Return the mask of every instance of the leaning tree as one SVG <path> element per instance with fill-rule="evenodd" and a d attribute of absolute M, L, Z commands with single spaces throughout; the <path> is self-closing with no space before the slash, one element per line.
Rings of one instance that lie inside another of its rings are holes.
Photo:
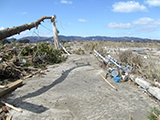
<path fill-rule="evenodd" d="M 60 45 L 59 40 L 57 33 L 56 25 L 55 22 L 56 16 L 54 15 L 55 16 L 48 17 L 44 16 L 39 19 L 36 21 L 29 24 L 25 24 L 20 26 L 16 26 L 12 28 L 7 28 L 3 30 L 0 30 L 0 41 L 8 37 L 18 34 L 20 34 L 20 32 L 27 30 L 29 30 L 35 27 L 37 28 L 35 29 L 37 29 L 39 25 L 40 25 L 43 20 L 43 23 L 45 19 L 51 19 L 52 24 L 53 22 L 53 27 L 54 41 L 55 47 L 56 49 L 60 49 Z"/>

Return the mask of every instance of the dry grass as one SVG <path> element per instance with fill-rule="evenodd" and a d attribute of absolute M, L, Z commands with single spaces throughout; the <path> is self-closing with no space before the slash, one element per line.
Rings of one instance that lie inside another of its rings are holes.
<path fill-rule="evenodd" d="M 136 69 L 136 72 L 134 73 L 141 73 L 140 75 L 144 76 L 149 80 L 154 81 L 152 80 L 156 79 L 160 80 L 160 74 L 159 76 L 160 71 L 159 67 L 155 63 L 155 59 L 151 56 L 146 59 L 142 58 L 144 57 L 138 54 L 135 54 L 131 51 L 127 51 L 129 50 L 122 52 L 120 52 L 118 56 L 120 61 L 118 62 L 121 62 L 126 65 L 127 64 L 131 65 L 132 67 Z M 102 56 L 106 56 L 108 51 L 104 50 L 104 47 L 111 48 L 116 48 L 114 49 L 121 48 L 134 47 L 141 48 L 145 47 L 152 48 L 159 48 L 160 50 L 160 43 L 154 42 L 156 43 L 142 43 L 134 42 L 136 43 L 126 42 L 122 41 L 122 42 L 102 41 L 91 41 L 87 42 L 84 42 L 83 45 L 85 50 L 88 51 L 93 51 L 94 49 L 98 51 Z M 117 53 L 116 55 L 111 55 L 116 59 L 117 55 Z"/>
<path fill-rule="evenodd" d="M 160 76 L 159 72 L 160 74 L 159 64 L 156 64 L 155 61 L 155 57 L 154 59 L 151 55 L 150 58 L 149 56 L 147 60 L 146 58 L 143 62 L 142 70 L 144 74 L 145 73 L 147 79 L 154 81 L 153 80 L 155 79 L 160 80 Z"/>
<path fill-rule="evenodd" d="M 160 43 L 155 42 L 157 43 L 144 43 L 134 42 L 134 43 L 122 41 L 120 42 L 106 41 L 86 41 L 88 42 L 84 42 L 84 46 L 87 47 L 88 45 L 90 50 L 93 46 L 94 49 L 94 47 L 98 47 L 99 46 L 100 47 L 105 46 L 111 48 L 122 47 L 120 48 L 133 47 L 151 47 L 151 48 L 155 47 L 160 49 Z"/>

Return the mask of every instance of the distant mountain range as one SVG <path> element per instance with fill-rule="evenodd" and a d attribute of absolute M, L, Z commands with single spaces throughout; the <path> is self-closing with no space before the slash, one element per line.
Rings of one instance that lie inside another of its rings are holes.
<path fill-rule="evenodd" d="M 146 42 L 152 42 L 156 41 L 159 42 L 159 40 L 153 40 L 146 38 L 130 37 L 114 37 L 98 36 L 91 36 L 87 37 L 75 36 L 69 36 L 59 35 L 59 37 L 61 40 L 74 41 L 131 41 Z M 53 37 L 46 37 L 30 36 L 26 36 L 28 37 L 24 37 L 17 40 L 17 41 L 20 40 L 26 40 L 26 39 L 31 41 L 32 42 L 48 41 L 52 41 L 53 39 Z"/>

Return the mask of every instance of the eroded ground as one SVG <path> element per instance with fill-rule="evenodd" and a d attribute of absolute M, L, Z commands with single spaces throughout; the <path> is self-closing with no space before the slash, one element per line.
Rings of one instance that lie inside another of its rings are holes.
<path fill-rule="evenodd" d="M 138 91 L 137 86 L 134 86 L 132 83 L 128 82 L 115 83 L 111 78 L 106 79 L 119 90 L 117 92 L 112 88 L 101 78 L 100 73 L 104 76 L 106 72 L 100 68 L 97 59 L 92 55 L 86 54 L 88 55 L 71 55 L 68 60 L 64 63 L 57 65 L 49 66 L 48 69 L 49 72 L 45 71 L 46 75 L 40 76 L 41 77 L 36 76 L 31 78 L 24 81 L 25 85 L 17 89 L 8 96 L 7 101 L 8 103 L 13 104 L 20 108 L 22 108 L 23 112 L 19 113 L 12 109 L 9 114 L 13 115 L 13 120 L 94 120 L 98 118 L 102 113 L 103 115 L 99 120 L 129 120 L 129 114 L 132 114 L 132 118 L 135 120 L 146 120 L 148 112 L 150 108 L 159 105 L 152 99 L 150 99 L 145 93 L 144 95 L 142 91 Z"/>

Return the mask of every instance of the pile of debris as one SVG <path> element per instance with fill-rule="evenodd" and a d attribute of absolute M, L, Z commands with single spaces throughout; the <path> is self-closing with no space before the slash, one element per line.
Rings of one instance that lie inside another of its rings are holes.
<path fill-rule="evenodd" d="M 108 76 L 114 78 L 112 79 L 116 82 L 128 81 L 129 79 L 134 82 L 138 85 L 138 89 L 142 91 L 144 92 L 142 93 L 146 93 L 150 96 L 153 96 L 159 100 L 160 100 L 160 82 L 159 83 L 156 79 L 153 83 L 146 81 L 146 79 L 142 72 L 140 65 L 141 62 L 137 58 L 134 60 L 138 60 L 135 62 L 131 62 L 130 65 L 128 63 L 126 66 L 121 63 L 120 63 L 110 55 L 104 57 L 99 53 L 95 50 L 94 49 L 95 55 L 96 57 L 100 57 L 102 59 L 101 62 L 102 63 L 101 65 L 105 70 L 107 67 L 106 80 Z M 123 57 L 124 60 L 120 60 L 122 61 L 126 61 L 128 58 Z M 138 64 L 135 64 L 136 63 Z"/>
<path fill-rule="evenodd" d="M 105 58 L 99 53 L 95 50 L 94 50 L 96 58 L 97 57 L 99 56 L 103 61 L 101 65 L 101 67 L 106 67 L 107 65 L 107 70 L 106 77 L 106 79 L 109 74 L 115 81 L 115 82 L 119 82 L 121 79 L 122 77 L 123 81 L 127 81 L 128 79 L 128 77 L 129 73 L 133 70 L 133 66 L 132 68 L 131 66 L 127 64 L 126 66 L 119 63 L 117 63 L 119 62 L 110 55 L 106 56 Z"/>
<path fill-rule="evenodd" d="M 65 61 L 67 58 L 68 57 L 61 55 L 65 52 L 61 49 L 62 50 L 56 50 L 53 45 L 45 42 L 41 42 L 43 43 L 32 43 L 22 44 L 23 43 L 14 44 L 16 43 L 0 46 L 0 77 L 1 75 L 0 81 L 2 81 L 5 79 L 10 78 L 15 79 L 22 78 L 30 74 L 34 71 L 37 71 L 39 67 L 40 68 L 44 68 L 46 65 L 51 64 L 59 63 Z"/>

